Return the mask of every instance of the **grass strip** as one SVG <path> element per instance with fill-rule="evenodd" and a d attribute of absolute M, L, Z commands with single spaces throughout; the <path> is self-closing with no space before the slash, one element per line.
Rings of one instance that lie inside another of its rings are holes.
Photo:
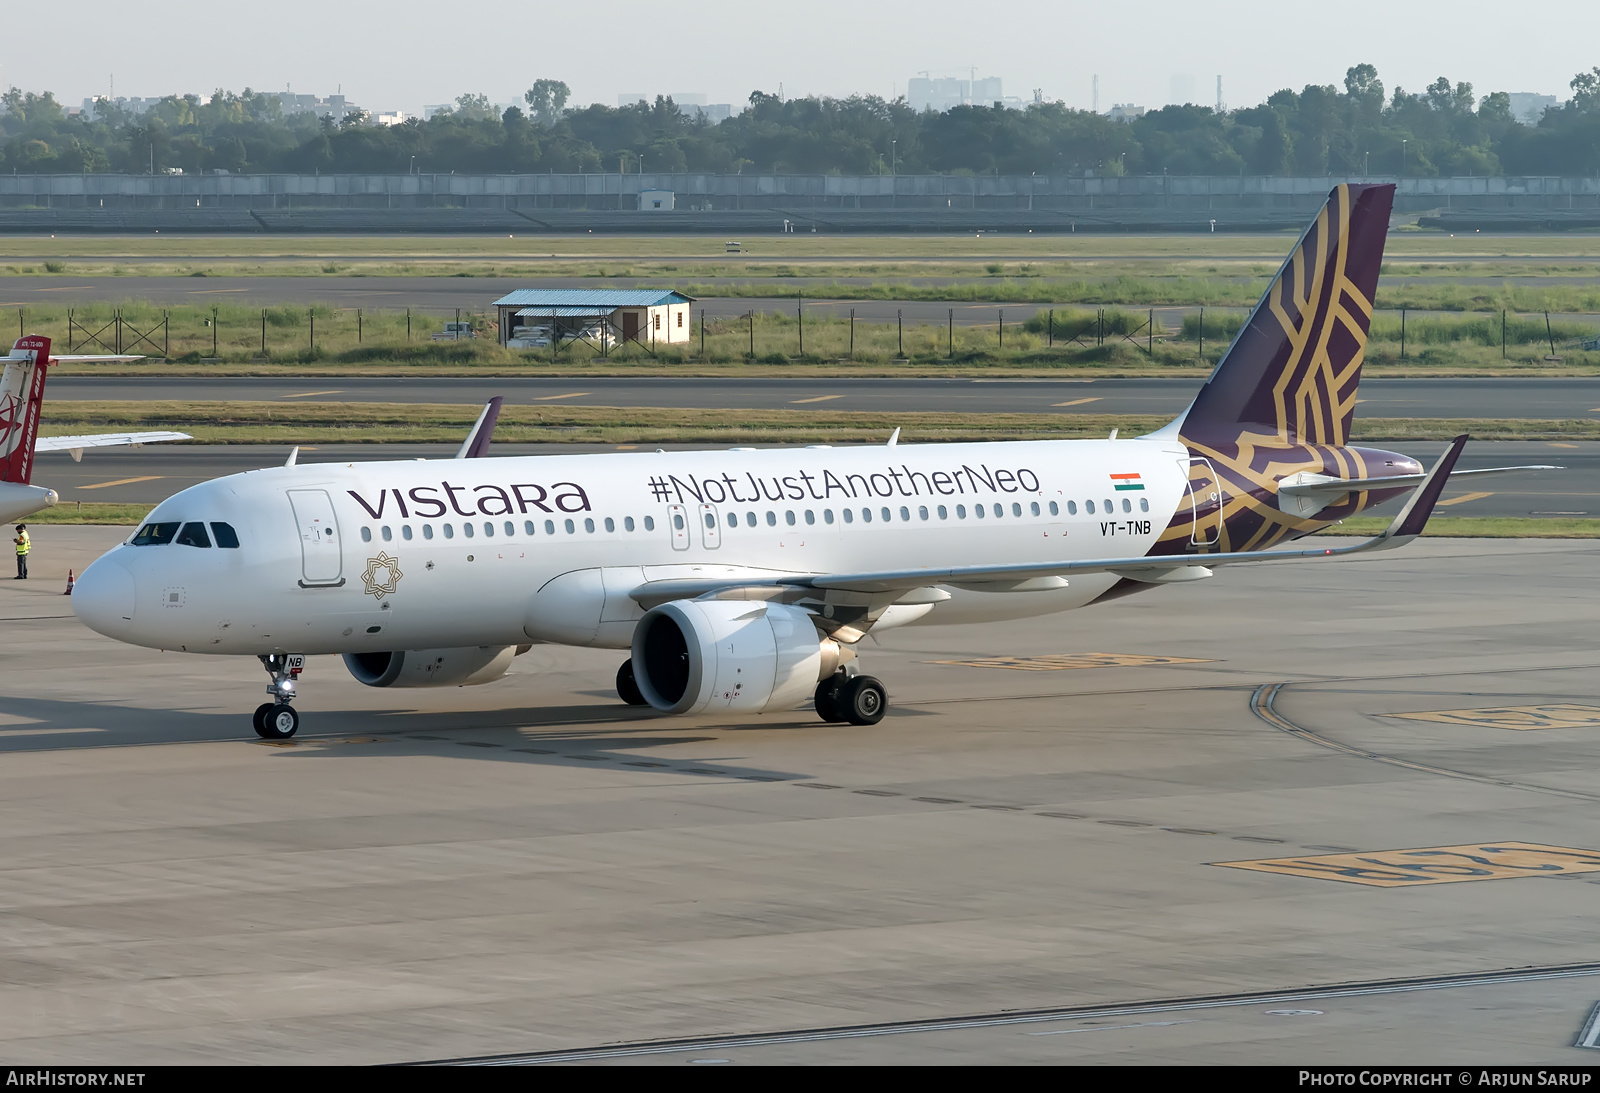
<path fill-rule="evenodd" d="M 1108 436 L 1113 428 L 1128 437 L 1152 431 L 1167 423 L 1165 415 L 882 412 L 770 409 L 701 409 L 589 406 L 505 406 L 495 436 L 502 442 L 583 443 L 836 443 L 880 441 L 898 427 L 911 442 L 1062 439 Z M 128 429 L 181 429 L 203 443 L 268 443 L 273 444 L 455 442 L 471 427 L 482 407 L 475 404 L 222 402 L 218 401 L 86 401 L 47 403 L 42 436 Z M 1482 440 L 1600 440 L 1600 420 L 1389 418 L 1356 421 L 1353 440 L 1367 443 L 1448 439 L 1464 432 Z"/>
<path fill-rule="evenodd" d="M 35 512 L 17 521 L 28 524 L 78 524 L 135 526 L 155 507 L 148 503 L 63 502 L 55 506 Z"/>

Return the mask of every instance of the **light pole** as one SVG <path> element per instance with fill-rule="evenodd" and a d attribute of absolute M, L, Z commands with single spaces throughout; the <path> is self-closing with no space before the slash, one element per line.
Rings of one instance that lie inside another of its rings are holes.
<path fill-rule="evenodd" d="M 1408 142 L 1408 138 L 1402 138 L 1402 155 L 1400 177 L 1403 179 L 1405 175 L 1406 146 Z"/>
<path fill-rule="evenodd" d="M 1364 160 L 1363 177 L 1370 177 L 1369 165 L 1370 159 L 1370 151 L 1364 153 Z"/>
<path fill-rule="evenodd" d="M 414 173 L 415 154 L 410 157 L 410 163 L 408 166 L 408 175 Z"/>
<path fill-rule="evenodd" d="M 897 175 L 897 140 L 891 139 L 891 175 Z"/>

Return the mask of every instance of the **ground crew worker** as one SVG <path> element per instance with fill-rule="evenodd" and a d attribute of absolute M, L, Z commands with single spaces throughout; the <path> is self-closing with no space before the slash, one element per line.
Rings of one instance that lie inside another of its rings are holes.
<path fill-rule="evenodd" d="M 16 526 L 16 535 L 13 541 L 15 545 L 17 564 L 17 575 L 15 579 L 28 579 L 28 573 L 27 559 L 31 548 L 31 540 L 24 524 L 20 524 Z"/>

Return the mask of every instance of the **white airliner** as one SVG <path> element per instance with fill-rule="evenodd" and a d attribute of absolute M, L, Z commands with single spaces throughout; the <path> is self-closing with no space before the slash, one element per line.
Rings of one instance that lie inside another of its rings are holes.
<path fill-rule="evenodd" d="M 48 366 L 69 361 L 133 361 L 141 357 L 121 355 L 81 355 L 51 356 L 49 338 L 34 336 L 18 339 L 9 355 L 0 358 L 5 367 L 0 376 L 0 525 L 56 504 L 60 496 L 52 489 L 30 485 L 35 453 L 67 450 L 77 462 L 86 448 L 151 443 L 190 438 L 188 434 L 170 431 L 130 432 L 43 438 L 36 438 Z"/>
<path fill-rule="evenodd" d="M 621 699 L 668 713 L 783 711 L 812 698 L 822 719 L 875 724 L 887 706 L 883 684 L 856 669 L 855 650 L 866 632 L 905 625 L 1006 620 L 1078 608 L 1170 583 L 1207 578 L 1218 564 L 1343 555 L 1404 545 L 1420 533 L 1467 439 L 1459 437 L 1427 475 L 1412 458 L 1346 444 L 1394 187 L 1338 186 L 1189 410 L 1166 428 L 1138 439 L 855 447 L 484 458 L 498 403 L 490 405 L 456 460 L 292 465 L 233 475 L 187 489 L 160 503 L 140 529 L 85 570 L 72 601 L 78 617 L 101 634 L 152 648 L 259 657 L 272 679 L 254 727 L 265 738 L 293 736 L 299 720 L 291 704 L 306 654 L 340 654 L 356 679 L 373 687 L 459 686 L 497 680 L 534 641 L 631 650 L 616 680 Z M 1330 549 L 1267 550 L 1410 490 L 1416 491 L 1385 533 L 1356 545 Z"/>

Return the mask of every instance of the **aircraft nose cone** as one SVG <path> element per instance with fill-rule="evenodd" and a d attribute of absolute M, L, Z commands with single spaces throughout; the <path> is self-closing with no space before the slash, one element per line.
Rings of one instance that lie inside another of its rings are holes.
<path fill-rule="evenodd" d="M 103 557 L 90 565 L 76 582 L 72 595 L 72 607 L 79 620 L 92 629 L 107 636 L 119 637 L 131 627 L 136 605 L 136 584 L 133 574 L 119 562 Z"/>

